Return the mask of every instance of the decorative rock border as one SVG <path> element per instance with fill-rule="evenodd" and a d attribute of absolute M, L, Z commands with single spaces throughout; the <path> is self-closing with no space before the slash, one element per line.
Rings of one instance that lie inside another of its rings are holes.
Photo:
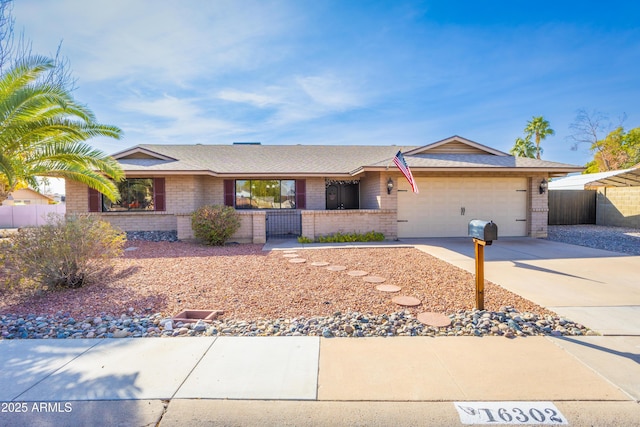
<path fill-rule="evenodd" d="M 598 334 L 579 324 L 557 316 L 521 313 L 510 307 L 501 307 L 499 311 L 461 310 L 448 316 L 452 324 L 447 327 L 426 326 L 407 310 L 386 314 L 378 314 L 353 312 L 343 313 L 339 312 L 326 316 L 250 320 L 224 319 L 213 320 L 210 324 L 201 321 L 194 323 L 176 322 L 159 314 L 146 315 L 134 314 L 133 309 L 119 317 L 106 315 L 76 320 L 60 312 L 53 316 L 17 315 L 0 315 L 0 339 L 83 338 L 158 337 L 201 336 L 322 336 L 361 337 L 388 336 L 500 336 L 511 338 L 522 336 L 590 336 Z"/>

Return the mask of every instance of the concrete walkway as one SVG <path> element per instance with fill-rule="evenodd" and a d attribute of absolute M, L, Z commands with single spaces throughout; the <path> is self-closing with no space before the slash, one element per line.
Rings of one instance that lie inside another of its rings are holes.
<path fill-rule="evenodd" d="M 79 340 L 0 340 L 0 425 L 149 425 L 170 426 L 193 425 L 329 426 L 334 425 L 417 425 L 450 426 L 463 425 L 463 417 L 486 422 L 487 412 L 499 423 L 498 407 L 513 407 L 507 415 L 514 422 L 522 407 L 527 414 L 545 414 L 573 426 L 637 426 L 640 419 L 640 340 L 637 315 L 627 326 L 618 304 L 623 299 L 634 314 L 638 304 L 636 284 L 629 277 L 640 270 L 640 257 L 627 257 L 608 252 L 531 239 L 503 239 L 486 249 L 486 278 L 556 311 L 588 312 L 593 305 L 608 310 L 606 317 L 585 318 L 584 323 L 597 330 L 624 332 L 624 336 L 502 338 L 448 337 L 335 338 L 303 337 L 227 337 Z M 464 268 L 473 268 L 473 245 L 466 239 L 436 239 L 401 243 L 410 244 Z"/>

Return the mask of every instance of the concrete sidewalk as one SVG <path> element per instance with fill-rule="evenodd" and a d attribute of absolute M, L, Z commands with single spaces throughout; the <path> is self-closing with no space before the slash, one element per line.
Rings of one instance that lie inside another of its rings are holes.
<path fill-rule="evenodd" d="M 552 402 L 571 425 L 583 425 L 580 420 L 603 420 L 603 408 L 608 408 L 607 422 L 597 425 L 634 425 L 640 418 L 640 407 L 625 388 L 611 382 L 562 348 L 568 345 L 581 345 L 586 338 L 570 342 L 544 337 L 532 337 L 509 340 L 501 337 L 400 337 L 378 338 L 260 337 L 72 340 L 28 340 L 0 341 L 0 383 L 5 385 L 0 392 L 0 401 L 23 405 L 27 410 L 22 413 L 0 412 L 0 425 L 153 425 L 161 419 L 161 426 L 208 425 L 214 421 L 226 425 L 416 425 L 413 421 L 421 420 L 417 425 L 462 425 L 453 402 L 528 401 Z M 590 344 L 582 350 L 592 357 L 601 350 Z M 49 402 L 49 412 L 38 411 L 42 402 Z M 622 354 L 607 357 L 629 357 Z"/>
<path fill-rule="evenodd" d="M 0 340 L 0 426 L 77 425 L 262 425 L 324 426 L 329 425 L 417 425 L 450 426 L 463 425 L 461 410 L 478 417 L 483 413 L 470 408 L 476 402 L 481 405 L 540 405 L 539 413 L 548 415 L 557 410 L 569 426 L 637 426 L 640 419 L 640 327 L 637 312 L 640 296 L 635 277 L 640 269 L 640 258 L 533 239 L 502 239 L 486 250 L 486 279 L 603 333 L 615 332 L 618 336 L 504 338 L 500 337 L 438 337 L 339 338 L 299 337 L 223 337 L 83 340 Z M 429 239 L 394 243 L 416 247 L 473 272 L 473 245 L 466 239 Z M 279 249 L 291 248 L 281 241 Z M 514 418 L 516 411 L 502 416 Z"/>

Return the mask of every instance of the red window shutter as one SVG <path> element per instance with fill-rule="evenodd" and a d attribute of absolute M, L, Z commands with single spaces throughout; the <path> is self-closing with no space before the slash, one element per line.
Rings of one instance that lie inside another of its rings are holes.
<path fill-rule="evenodd" d="M 306 180 L 295 180 L 296 202 L 296 209 L 306 209 Z"/>
<path fill-rule="evenodd" d="M 154 178 L 154 205 L 156 211 L 166 211 L 166 204 L 165 199 L 166 201 L 165 190 L 165 178 Z"/>
<path fill-rule="evenodd" d="M 224 180 L 224 205 L 233 207 L 234 205 L 235 193 L 235 181 L 233 180 Z"/>
<path fill-rule="evenodd" d="M 100 194 L 97 190 L 90 188 L 88 188 L 88 206 L 89 212 L 100 212 L 100 203 L 101 199 Z"/>

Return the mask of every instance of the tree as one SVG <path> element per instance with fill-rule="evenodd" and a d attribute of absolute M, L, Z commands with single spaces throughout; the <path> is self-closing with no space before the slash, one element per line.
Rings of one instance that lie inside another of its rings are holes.
<path fill-rule="evenodd" d="M 587 164 L 585 173 L 593 173 L 612 170 L 624 169 L 632 167 L 640 163 L 640 128 L 636 128 L 625 133 L 624 128 L 620 126 L 609 133 L 605 138 L 597 140 L 590 148 L 594 153 L 594 159 Z"/>
<path fill-rule="evenodd" d="M 587 169 L 584 173 L 590 173 L 611 170 L 607 156 L 600 158 L 601 167 L 595 159 L 604 148 L 601 142 L 606 134 L 612 127 L 610 120 L 606 115 L 598 111 L 594 110 L 590 112 L 584 109 L 580 109 L 577 113 L 575 120 L 569 127 L 574 131 L 570 137 L 574 142 L 572 150 L 577 150 L 580 144 L 588 144 L 589 148 L 594 154 L 594 160 L 586 165 Z M 622 125 L 622 119 L 620 125 Z"/>
<path fill-rule="evenodd" d="M 509 152 L 515 156 L 522 157 L 535 158 L 536 152 L 536 148 L 531 141 L 530 136 L 526 136 L 524 139 L 519 137 L 515 139 L 515 143 L 513 147 Z"/>
<path fill-rule="evenodd" d="M 576 150 L 580 144 L 587 143 L 593 155 L 593 160 L 587 163 L 585 173 L 591 173 L 628 168 L 640 163 L 640 127 L 625 132 L 623 125 L 626 118 L 624 114 L 618 119 L 618 125 L 614 128 L 611 122 L 605 114 L 594 110 L 590 112 L 582 109 L 577 112 L 576 120 L 569 126 L 574 132 L 570 137 L 574 142 L 572 149 Z"/>
<path fill-rule="evenodd" d="M 551 129 L 548 121 L 541 116 L 536 117 L 534 116 L 527 124 L 524 130 L 528 138 L 535 136 L 536 150 L 536 158 L 540 159 L 541 150 L 540 146 L 540 142 L 550 135 L 554 135 L 555 131 Z"/>
<path fill-rule="evenodd" d="M 637 127 L 627 132 L 624 138 L 624 144 L 629 154 L 629 159 L 628 164 L 624 167 L 640 166 L 640 127 Z"/>
<path fill-rule="evenodd" d="M 13 7 L 13 0 L 0 0 L 0 73 L 3 73 L 14 64 L 35 56 L 32 50 L 32 43 L 21 34 L 16 41 L 14 26 L 15 21 L 11 14 Z M 59 84 L 71 92 L 76 89 L 76 80 L 70 71 L 69 60 L 61 54 L 62 42 L 60 42 L 53 58 L 54 66 L 50 68 L 45 76 L 41 77 L 43 81 Z"/>
<path fill-rule="evenodd" d="M 44 57 L 37 56 L 20 60 L 0 74 L 0 204 L 13 190 L 27 186 L 38 187 L 37 176 L 63 178 L 83 183 L 99 191 L 112 201 L 119 199 L 118 189 L 112 180 L 119 181 L 125 176 L 117 161 L 83 142 L 93 137 L 104 136 L 119 139 L 122 133 L 118 127 L 97 123 L 91 109 L 75 101 L 63 84 L 47 78 L 56 62 Z"/>

